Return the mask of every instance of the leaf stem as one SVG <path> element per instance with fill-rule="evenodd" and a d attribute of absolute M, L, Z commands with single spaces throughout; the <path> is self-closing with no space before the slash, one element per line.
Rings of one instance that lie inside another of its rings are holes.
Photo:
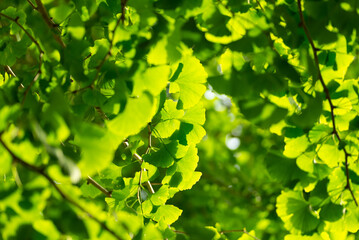
<path fill-rule="evenodd" d="M 5 67 L 5 71 L 9 74 L 14 77 L 17 77 L 13 70 L 12 70 L 10 66 L 6 65 Z M 23 84 L 21 83 L 20 82 L 20 87 L 23 88 L 25 88 Z"/>
<path fill-rule="evenodd" d="M 335 107 L 333 103 L 330 95 L 329 90 L 325 83 L 322 75 L 321 72 L 317 53 L 319 49 L 315 46 L 314 42 L 311 36 L 308 28 L 304 19 L 301 0 L 297 0 L 298 9 L 302 28 L 303 28 L 306 36 L 309 42 L 313 52 L 315 64 L 318 72 L 318 77 L 322 86 L 327 100 L 328 100 L 330 107 L 331 118 L 333 131 L 332 133 L 335 135 L 339 142 L 339 146 L 342 141 L 337 129 L 336 124 L 334 112 Z M 343 151 L 345 154 L 345 164 L 346 184 L 345 189 L 347 189 L 350 193 L 354 201 L 356 206 L 358 206 L 358 205 L 357 201 L 350 184 L 349 171 L 349 167 L 348 158 L 350 155 L 345 148 L 346 147 L 343 147 Z"/>
<path fill-rule="evenodd" d="M 107 189 L 102 186 L 92 178 L 89 176 L 87 176 L 87 184 L 91 184 L 98 189 L 105 195 L 110 198 L 112 197 L 112 192 L 107 190 Z"/>
<path fill-rule="evenodd" d="M 61 196 L 61 197 L 69 203 L 83 212 L 92 219 L 96 222 L 105 230 L 115 237 L 116 239 L 121 240 L 122 240 L 122 238 L 114 232 L 114 231 L 107 227 L 107 225 L 96 217 L 91 214 L 83 207 L 78 203 L 68 196 L 64 191 L 60 189 L 56 182 L 44 171 L 46 169 L 40 168 L 38 167 L 28 163 L 15 155 L 12 151 L 2 139 L 1 137 L 2 133 L 0 135 L 0 142 L 5 149 L 11 156 L 14 162 L 18 163 L 32 171 L 44 177 L 55 189 Z"/>
<path fill-rule="evenodd" d="M 115 27 L 112 31 L 112 39 L 111 37 L 109 48 L 105 56 L 101 61 L 96 67 L 96 74 L 94 78 L 91 82 L 90 85 L 84 87 L 77 90 L 75 90 L 70 93 L 75 94 L 76 94 L 79 92 L 89 88 L 94 88 L 94 84 L 97 79 L 98 79 L 100 75 L 100 71 L 103 66 L 107 60 L 111 55 L 111 53 L 113 46 L 115 32 L 120 23 L 122 19 L 121 16 L 117 21 Z M 89 54 L 85 59 L 85 60 L 91 56 Z"/>
<path fill-rule="evenodd" d="M 150 181 L 148 181 L 143 184 L 146 184 L 147 188 L 151 194 L 154 194 L 155 192 Z M 134 152 L 133 156 L 135 159 L 139 161 L 142 166 L 142 164 L 143 160 L 141 156 L 139 154 L 135 153 Z M 126 149 L 129 145 L 128 140 L 125 140 L 123 143 L 123 144 Z M 146 171 L 145 169 L 142 170 Z"/>

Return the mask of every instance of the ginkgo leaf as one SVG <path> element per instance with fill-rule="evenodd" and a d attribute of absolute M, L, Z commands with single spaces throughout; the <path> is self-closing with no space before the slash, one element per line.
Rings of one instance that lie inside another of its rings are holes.
<path fill-rule="evenodd" d="M 144 72 L 141 72 L 134 76 L 135 86 L 135 90 L 136 90 L 133 94 L 137 95 L 136 94 L 147 90 L 148 91 L 154 96 L 156 96 L 160 94 L 160 92 L 164 90 L 167 85 L 169 79 L 170 71 L 170 67 L 167 65 L 161 65 L 163 66 L 158 66 L 154 67 L 146 68 Z"/>
<path fill-rule="evenodd" d="M 344 152 L 338 149 L 338 146 L 328 144 L 324 144 L 320 146 L 318 146 L 318 155 L 320 159 L 330 167 L 333 167 L 338 166 L 339 163 L 343 161 L 344 161 Z"/>
<path fill-rule="evenodd" d="M 305 236 L 290 234 L 291 235 L 286 235 L 284 239 L 285 240 L 323 240 L 323 238 L 319 236 L 321 235 L 315 234 L 311 236 Z"/>
<path fill-rule="evenodd" d="M 309 143 L 308 139 L 306 135 L 303 135 L 303 136 L 295 138 L 289 138 L 285 139 L 286 144 L 285 147 L 283 154 L 287 157 L 291 158 L 295 158 L 299 156 L 300 154 L 306 150 L 309 144 Z"/>
<path fill-rule="evenodd" d="M 288 230 L 293 233 L 307 233 L 315 229 L 318 225 L 320 221 L 319 220 L 315 213 L 311 211 L 309 203 L 301 196 L 301 192 L 289 191 L 282 191 L 281 195 L 277 199 L 277 213 L 280 218 L 284 221 L 285 227 Z"/>
<path fill-rule="evenodd" d="M 83 176 L 90 175 L 105 168 L 113 159 L 116 147 L 116 143 L 114 141 L 114 136 L 108 132 L 104 129 L 92 124 L 88 124 L 82 123 L 78 128 L 74 140 L 74 144 L 81 148 L 81 159 L 78 164 L 78 168 L 79 167 Z M 99 144 L 100 141 L 103 144 Z"/>
<path fill-rule="evenodd" d="M 204 69 L 199 60 L 192 56 L 185 56 L 182 63 L 183 67 L 176 79 L 171 78 L 172 84 L 178 84 L 180 91 L 180 95 L 179 99 L 180 99 L 183 105 L 183 109 L 187 109 L 197 104 L 202 96 L 206 90 L 206 86 L 203 84 L 206 82 L 207 74 Z"/>
<path fill-rule="evenodd" d="M 184 115 L 181 119 L 181 121 L 182 121 L 193 124 L 198 124 L 203 125 L 205 122 L 205 109 L 203 105 L 203 104 L 200 103 L 195 106 L 191 108 L 186 110 Z"/>
<path fill-rule="evenodd" d="M 309 132 L 308 136 L 310 141 L 313 143 L 318 142 L 322 139 L 330 135 L 330 134 L 333 130 L 332 128 L 326 125 L 322 124 L 317 124 L 319 125 L 314 126 Z"/>
<path fill-rule="evenodd" d="M 152 195 L 151 196 L 150 200 L 153 204 L 158 206 L 163 205 L 165 204 L 169 197 L 168 186 L 164 185 L 157 191 Z"/>
<path fill-rule="evenodd" d="M 153 221 L 154 220 L 158 222 L 162 222 L 167 225 L 170 225 L 176 221 L 182 213 L 182 210 L 172 205 L 163 205 L 159 207 L 153 217 Z"/>
<path fill-rule="evenodd" d="M 196 170 L 197 164 L 199 159 L 197 153 L 198 149 L 193 146 L 195 145 L 191 145 L 188 149 L 186 155 L 177 162 L 177 171 L 179 171 L 184 179 L 186 179 L 189 177 L 191 177 L 194 172 L 195 168 Z"/>
<path fill-rule="evenodd" d="M 351 101 L 347 98 L 341 98 L 337 99 L 333 99 L 332 101 L 334 106 L 335 106 L 334 110 L 334 114 L 337 115 L 343 115 L 347 113 L 352 109 L 352 105 Z"/>
<path fill-rule="evenodd" d="M 188 148 L 188 146 L 185 146 L 176 141 L 172 141 L 172 142 L 168 144 L 162 145 L 160 149 L 144 156 L 143 159 L 147 162 L 155 166 L 160 167 L 170 167 L 174 162 L 174 161 L 179 159 L 183 157 L 187 154 Z"/>
<path fill-rule="evenodd" d="M 355 57 L 353 61 L 350 64 L 348 68 L 344 77 L 344 79 L 357 79 L 359 76 L 359 61 L 358 57 Z"/>
<path fill-rule="evenodd" d="M 299 156 L 296 161 L 298 167 L 302 170 L 308 172 L 313 172 L 314 170 L 314 164 L 315 156 L 316 156 L 315 152 L 305 152 Z"/>
<path fill-rule="evenodd" d="M 138 133 L 141 129 L 145 127 L 148 122 L 150 122 L 155 112 L 156 105 L 155 100 L 150 94 L 145 93 L 138 98 L 130 98 L 127 103 L 123 112 L 119 114 L 113 119 L 107 122 L 107 126 L 112 133 L 117 136 L 118 143 L 119 143 L 129 136 Z"/>
<path fill-rule="evenodd" d="M 155 134 L 160 135 L 157 137 L 163 138 L 167 138 L 171 136 L 175 131 L 179 129 L 180 125 L 180 120 L 184 113 L 184 111 L 182 110 L 177 110 L 176 107 L 177 103 L 171 100 L 166 100 L 164 104 L 164 106 L 160 113 L 161 115 L 160 121 L 155 127 Z"/>
<path fill-rule="evenodd" d="M 295 159 L 291 159 L 271 153 L 266 154 L 266 168 L 268 172 L 270 177 L 282 183 L 283 184 L 285 184 L 291 180 L 300 178 L 303 174 L 303 172 L 297 167 Z"/>

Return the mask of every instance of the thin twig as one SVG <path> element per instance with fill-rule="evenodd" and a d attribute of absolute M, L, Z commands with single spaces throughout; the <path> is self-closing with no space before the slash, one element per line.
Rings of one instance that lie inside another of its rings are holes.
<path fill-rule="evenodd" d="M 114 231 L 107 227 L 107 225 L 96 217 L 91 214 L 83 207 L 78 203 L 68 196 L 65 192 L 60 189 L 58 185 L 45 171 L 45 169 L 41 168 L 38 167 L 28 163 L 15 155 L 12 151 L 5 143 L 2 139 L 1 137 L 2 133 L 0 135 L 0 142 L 2 145 L 12 157 L 13 161 L 22 165 L 32 171 L 44 177 L 55 189 L 61 196 L 61 197 L 72 205 L 80 210 L 96 222 L 105 230 L 115 237 L 116 239 L 121 240 L 122 240 L 122 238 L 114 232 Z"/>
<path fill-rule="evenodd" d="M 152 186 L 152 184 L 148 181 L 144 183 L 146 184 L 148 190 L 149 190 L 151 194 L 154 194 L 155 192 Z M 133 157 L 136 159 L 142 164 L 143 160 L 141 156 L 139 156 L 136 152 L 135 154 L 134 152 Z M 143 169 L 143 171 L 146 171 L 146 169 Z"/>
<path fill-rule="evenodd" d="M 71 92 L 72 94 L 76 94 L 81 91 L 91 88 L 94 88 L 94 84 L 97 79 L 98 79 L 100 75 L 100 71 L 103 66 L 107 60 L 111 55 L 111 53 L 115 36 L 115 32 L 121 21 L 121 19 L 120 17 L 117 21 L 115 26 L 113 30 L 112 31 L 112 39 L 111 37 L 109 48 L 105 56 L 101 61 L 96 67 L 96 74 L 93 80 L 91 81 L 90 85 L 87 86 Z M 91 56 L 90 54 L 83 60 L 85 60 Z"/>
<path fill-rule="evenodd" d="M 98 114 L 99 114 L 103 121 L 104 120 L 109 120 L 109 119 L 105 112 L 99 107 L 95 106 L 94 108 Z"/>
<path fill-rule="evenodd" d="M 27 95 L 33 85 L 37 80 L 40 76 L 41 74 L 42 60 L 44 52 L 41 47 L 38 41 L 18 22 L 19 17 L 13 18 L 5 14 L 1 13 L 0 12 L 0 16 L 2 16 L 13 22 L 19 26 L 30 39 L 36 46 L 38 48 L 39 54 L 39 65 L 38 70 L 29 86 L 25 89 L 24 96 L 21 104 L 23 105 L 25 101 Z M 9 66 L 7 66 L 10 71 L 12 75 L 16 77 L 16 76 L 13 72 Z M 20 85 L 23 87 L 24 87 L 22 84 Z"/>
<path fill-rule="evenodd" d="M 143 184 L 146 184 L 147 188 L 150 192 L 152 194 L 156 193 L 155 192 L 150 181 L 148 181 Z M 134 152 L 133 157 L 140 162 L 141 165 L 143 161 L 143 160 L 141 156 L 139 154 L 135 153 Z M 126 139 L 123 143 L 123 145 L 125 148 L 129 147 L 128 139 Z M 146 171 L 146 169 L 143 170 Z"/>
<path fill-rule="evenodd" d="M 40 46 L 39 42 L 18 22 L 19 17 L 15 18 L 13 18 L 7 15 L 0 12 L 0 16 L 2 16 L 13 22 L 19 26 L 25 33 L 30 39 L 37 47 L 41 54 L 42 52 L 43 54 L 43 51 Z"/>
<path fill-rule="evenodd" d="M 182 231 L 176 230 L 171 230 L 177 234 L 181 234 L 183 235 L 190 236 L 188 234 Z"/>
<path fill-rule="evenodd" d="M 141 157 L 141 160 L 139 160 L 141 164 L 141 167 L 139 179 L 139 184 L 137 194 L 138 200 L 141 206 L 142 214 L 143 212 L 142 208 L 141 195 L 142 179 L 143 171 L 146 171 L 146 169 L 142 168 L 142 165 L 143 161 Z M 151 137 L 152 133 L 150 125 L 150 123 L 149 122 L 147 126 L 148 128 L 148 144 L 146 149 L 145 154 L 148 154 L 152 146 L 152 142 Z M 154 192 L 153 188 L 150 182 L 148 181 L 147 180 L 146 185 L 151 193 L 153 194 Z"/>
<path fill-rule="evenodd" d="M 256 2 L 263 12 L 264 12 L 264 9 L 261 4 L 259 0 L 255 0 Z"/>
<path fill-rule="evenodd" d="M 50 17 L 49 16 L 46 9 L 41 1 L 42 0 L 35 0 L 37 7 L 35 8 L 40 14 L 44 20 L 46 24 L 51 28 L 49 29 L 57 29 L 58 32 L 61 33 L 60 29 L 58 29 L 58 24 L 54 23 Z M 61 37 L 53 32 L 53 36 L 55 40 L 59 43 L 61 47 L 65 48 L 66 46 Z"/>
<path fill-rule="evenodd" d="M 9 74 L 14 77 L 17 77 L 13 70 L 12 70 L 10 66 L 6 65 L 5 67 L 5 71 Z M 25 88 L 23 84 L 21 83 L 20 82 L 20 87 L 23 88 Z"/>
<path fill-rule="evenodd" d="M 35 76 L 29 85 L 25 90 L 23 98 L 21 102 L 21 105 L 24 105 L 26 98 L 31 88 L 38 79 L 40 77 L 41 73 L 42 58 L 42 56 L 40 60 L 41 62 L 39 64 L 39 70 L 37 72 Z M 40 55 L 42 55 L 41 53 Z"/>
<path fill-rule="evenodd" d="M 6 65 L 5 67 L 5 71 L 14 77 L 18 77 L 16 75 L 13 71 L 10 66 Z"/>
<path fill-rule="evenodd" d="M 144 215 L 142 203 L 141 197 L 142 199 L 141 192 L 142 181 L 143 169 L 141 165 L 139 180 L 139 184 L 137 190 L 137 198 L 141 208 L 142 215 Z"/>
<path fill-rule="evenodd" d="M 162 186 L 164 184 L 160 183 L 151 183 L 152 186 Z"/>
<path fill-rule="evenodd" d="M 87 184 L 91 184 L 98 189 L 105 195 L 110 198 L 112 197 L 112 192 L 107 190 L 107 189 L 102 186 L 92 178 L 89 175 L 87 178 Z"/>
<path fill-rule="evenodd" d="M 27 0 L 27 1 L 31 6 L 34 10 L 37 10 L 37 7 L 33 4 L 31 0 Z"/>
<path fill-rule="evenodd" d="M 312 49 L 314 57 L 315 64 L 318 72 L 318 77 L 323 88 L 325 94 L 330 106 L 330 109 L 333 132 L 331 133 L 335 135 L 339 142 L 339 146 L 342 142 L 342 140 L 340 136 L 336 127 L 336 124 L 334 112 L 335 107 L 333 103 L 330 95 L 329 90 L 325 83 L 322 75 L 321 72 L 319 64 L 318 55 L 317 53 L 319 49 L 317 48 L 316 47 L 310 33 L 303 16 L 302 5 L 301 0 L 298 0 L 297 2 L 299 14 L 301 22 L 301 26 L 303 27 L 304 31 Z M 357 201 L 350 184 L 349 169 L 348 157 L 350 156 L 350 155 L 345 148 L 346 147 L 343 147 L 343 151 L 345 154 L 345 164 L 346 184 L 345 189 L 347 189 L 350 193 L 354 201 L 356 206 L 358 206 L 358 205 Z"/>
<path fill-rule="evenodd" d="M 12 164 L 12 172 L 14 179 L 16 183 L 19 188 L 22 188 L 23 186 L 22 182 L 18 173 L 17 167 L 16 164 L 17 166 L 16 162 L 13 161 Z"/>
<path fill-rule="evenodd" d="M 152 147 L 152 136 L 151 123 L 148 123 L 147 127 L 148 129 L 148 145 L 146 149 L 145 154 L 149 153 L 149 152 Z"/>

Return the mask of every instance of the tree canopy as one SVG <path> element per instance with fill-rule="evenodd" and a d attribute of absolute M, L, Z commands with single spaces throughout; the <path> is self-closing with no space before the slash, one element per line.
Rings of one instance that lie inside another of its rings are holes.
<path fill-rule="evenodd" d="M 352 240 L 359 239 L 359 139 L 359 59 L 359 2 L 355 0 L 277 0 L 180 0 L 176 1 L 156 0 L 14 0 L 0 2 L 0 228 L 0 239 L 219 239 Z"/>

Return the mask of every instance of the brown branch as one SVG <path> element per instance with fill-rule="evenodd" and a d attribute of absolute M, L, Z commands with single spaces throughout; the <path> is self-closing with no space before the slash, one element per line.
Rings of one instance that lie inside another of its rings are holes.
<path fill-rule="evenodd" d="M 31 6 L 34 10 L 37 10 L 37 7 L 33 4 L 31 0 L 27 0 L 27 1 Z"/>
<path fill-rule="evenodd" d="M 334 112 L 335 107 L 333 103 L 330 95 L 329 90 L 325 83 L 322 75 L 321 72 L 319 64 L 318 55 L 317 53 L 319 49 L 315 46 L 314 42 L 311 36 L 308 28 L 304 19 L 301 0 L 297 0 L 298 9 L 301 22 L 301 25 L 309 42 L 313 52 L 315 64 L 318 72 L 318 77 L 322 86 L 327 100 L 328 100 L 330 106 L 330 110 L 333 132 L 331 132 L 335 135 L 339 142 L 339 146 L 342 141 L 341 137 L 340 136 L 336 127 L 336 124 Z M 358 204 L 350 183 L 348 158 L 350 155 L 345 148 L 346 147 L 343 147 L 343 151 L 345 154 L 345 164 L 346 184 L 345 189 L 347 189 L 350 193 L 354 201 L 356 206 L 358 206 Z"/>
<path fill-rule="evenodd" d="M 5 14 L 1 13 L 0 12 L 0 16 L 2 16 L 13 22 L 19 26 L 30 39 L 36 46 L 38 48 L 39 54 L 39 65 L 38 70 L 29 86 L 26 89 L 24 93 L 24 96 L 21 104 L 23 105 L 25 101 L 27 95 L 33 85 L 37 80 L 40 77 L 42 64 L 42 60 L 44 52 L 41 47 L 38 41 L 18 22 L 19 17 L 13 18 Z M 8 70 L 10 70 L 11 74 L 16 77 L 16 76 L 13 72 L 9 66 L 7 66 Z M 22 84 L 20 85 L 23 87 L 24 87 Z"/>
<path fill-rule="evenodd" d="M 68 196 L 64 191 L 60 189 L 58 185 L 45 171 L 45 169 L 41 168 L 38 167 L 28 163 L 15 155 L 12 151 L 1 138 L 2 132 L 0 135 L 0 142 L 5 149 L 11 156 L 14 162 L 18 163 L 32 171 L 44 177 L 55 189 L 61 196 L 61 197 L 69 203 L 83 212 L 92 219 L 96 222 L 105 230 L 115 237 L 116 239 L 121 240 L 122 240 L 122 238 L 114 232 L 114 231 L 107 227 L 107 225 L 96 217 L 92 215 L 83 207 L 78 203 Z"/>
<path fill-rule="evenodd" d="M 110 198 L 112 197 L 112 192 L 107 190 L 107 189 L 103 187 L 97 182 L 92 178 L 89 175 L 87 178 L 87 184 L 91 184 L 98 189 L 105 195 Z"/>
<path fill-rule="evenodd" d="M 264 9 L 261 4 L 259 0 L 255 0 L 257 4 L 260 8 L 263 12 L 264 10 Z"/>
<path fill-rule="evenodd" d="M 18 22 L 19 17 L 15 18 L 13 18 L 7 15 L 0 12 L 0 16 L 4 17 L 18 25 L 25 33 L 30 39 L 37 47 L 40 53 L 43 53 L 43 51 L 40 46 L 39 42 Z"/>
<path fill-rule="evenodd" d="M 177 234 L 181 234 L 183 235 L 190 236 L 188 234 L 182 231 L 176 230 L 172 230 L 173 232 Z"/>
<path fill-rule="evenodd" d="M 57 29 L 58 33 L 61 33 L 60 29 L 58 29 L 58 24 L 54 23 L 52 19 L 49 16 L 46 9 L 42 3 L 41 0 L 35 0 L 37 7 L 35 8 L 34 9 L 38 11 L 44 20 L 47 25 L 48 25 L 50 29 Z M 60 36 L 54 33 L 53 32 L 53 36 L 55 40 L 59 43 L 61 47 L 65 48 L 66 46 Z M 28 1 L 30 5 L 31 5 L 29 1 Z"/>
<path fill-rule="evenodd" d="M 121 16 L 120 18 L 123 24 L 124 24 L 125 20 L 125 16 L 126 8 L 127 0 L 121 0 Z"/>

